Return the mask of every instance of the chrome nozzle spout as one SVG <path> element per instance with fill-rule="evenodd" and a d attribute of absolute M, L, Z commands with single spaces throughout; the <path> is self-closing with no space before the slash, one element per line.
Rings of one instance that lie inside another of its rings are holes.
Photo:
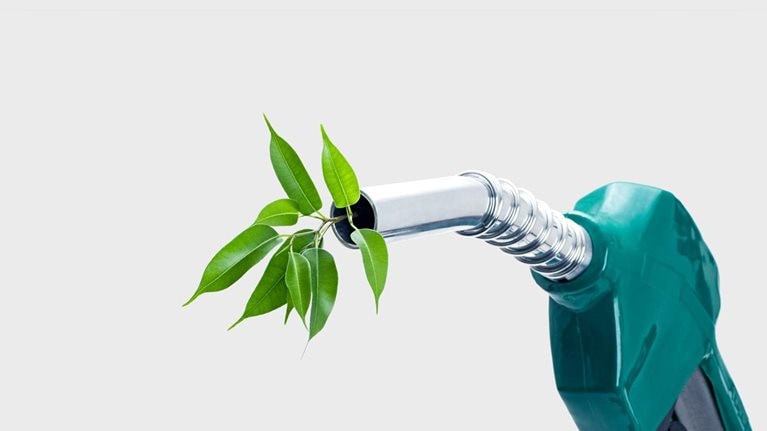
<path fill-rule="evenodd" d="M 388 240 L 402 239 L 440 231 L 453 231 L 471 228 L 480 224 L 487 208 L 487 192 L 482 183 L 468 177 L 460 176 L 452 176 L 439 178 L 362 188 L 360 201 L 352 206 L 353 222 L 359 228 L 374 228 Z M 334 225 L 336 236 L 348 247 L 356 248 L 350 237 L 352 229 L 347 220 Z M 331 216 L 345 215 L 345 209 L 339 209 L 332 206 Z"/>
<path fill-rule="evenodd" d="M 592 253 L 591 241 L 585 229 L 573 221 L 550 209 L 544 202 L 536 200 L 528 191 L 516 187 L 510 182 L 480 171 L 467 171 L 455 176 L 367 187 L 361 189 L 361 199 L 351 208 L 355 227 L 376 229 L 387 240 L 403 239 L 435 232 L 454 231 L 462 235 L 478 238 L 514 256 L 540 274 L 552 280 L 572 280 L 585 271 L 591 261 Z M 347 219 L 333 225 L 333 230 L 341 242 L 348 247 L 357 248 L 351 239 L 352 228 Z M 346 215 L 346 209 L 331 206 L 331 216 Z"/>

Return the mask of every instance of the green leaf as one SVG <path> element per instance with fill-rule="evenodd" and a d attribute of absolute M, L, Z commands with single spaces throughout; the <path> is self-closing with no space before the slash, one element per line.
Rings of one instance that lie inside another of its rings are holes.
<path fill-rule="evenodd" d="M 229 329 L 233 328 L 247 318 L 268 313 L 288 303 L 289 309 L 293 308 L 285 279 L 288 262 L 288 252 L 290 245 L 290 241 L 284 241 L 271 258 L 261 278 L 251 296 L 242 315 Z M 300 251 L 313 244 L 314 235 L 302 235 L 294 237 L 293 246 L 294 250 Z M 310 229 L 300 229 L 296 234 L 314 232 Z"/>
<path fill-rule="evenodd" d="M 286 324 L 292 311 L 294 308 L 289 292 L 288 292 L 286 296 L 286 303 L 287 305 L 283 323 Z"/>
<path fill-rule="evenodd" d="M 354 171 L 351 166 L 339 150 L 330 140 L 325 131 L 322 125 L 321 130 L 323 140 L 322 165 L 323 178 L 332 196 L 335 206 L 341 208 L 350 206 L 356 203 L 360 197 L 360 188 Z"/>
<path fill-rule="evenodd" d="M 352 232 L 351 238 L 361 251 L 366 276 L 375 296 L 376 310 L 378 313 L 379 299 L 385 284 L 388 266 L 388 251 L 384 238 L 377 232 L 370 229 L 360 229 Z"/>
<path fill-rule="evenodd" d="M 301 213 L 296 202 L 291 199 L 279 199 L 270 203 L 263 208 L 259 214 L 254 224 L 260 224 L 272 226 L 290 226 L 296 224 Z"/>
<path fill-rule="evenodd" d="M 264 314 L 274 310 L 286 304 L 286 298 L 288 294 L 287 286 L 285 280 L 285 275 L 288 263 L 288 253 L 281 252 L 275 254 L 270 260 L 261 278 L 247 303 L 246 307 L 241 317 L 233 324 L 229 328 L 230 330 L 247 318 Z"/>
<path fill-rule="evenodd" d="M 270 149 L 271 163 L 280 183 L 288 196 L 297 203 L 298 207 L 303 214 L 310 214 L 322 208 L 322 203 L 317 190 L 302 162 L 292 147 L 281 137 L 274 130 L 265 115 L 263 116 L 271 134 Z"/>
<path fill-rule="evenodd" d="M 292 302 L 304 325 L 306 326 L 305 317 L 309 307 L 311 292 L 311 279 L 310 266 L 308 260 L 301 254 L 294 252 L 289 252 L 288 256 L 289 258 L 285 278 L 288 290 L 291 296 Z"/>
<path fill-rule="evenodd" d="M 314 243 L 314 235 L 300 235 L 295 237 L 293 245 L 293 250 L 300 252 Z M 286 301 L 287 305 L 284 321 L 286 325 L 290 314 L 294 308 L 289 292 L 286 295 Z M 289 241 L 286 241 L 278 250 L 276 253 L 281 253 L 289 247 Z M 311 229 L 301 229 L 293 234 L 300 234 L 312 232 L 314 231 Z M 322 247 L 325 238 L 320 239 L 320 247 Z"/>
<path fill-rule="evenodd" d="M 300 252 L 307 247 L 314 244 L 314 235 L 299 235 L 297 234 L 305 234 L 311 232 L 315 232 L 311 229 L 302 229 L 293 233 L 293 235 L 297 235 L 294 240 L 293 241 L 293 250 Z M 293 310 L 293 302 L 290 298 L 290 291 L 285 296 L 285 301 L 287 304 L 287 308 L 285 311 L 285 318 L 283 323 L 288 323 L 288 318 Z M 276 250 L 275 254 L 281 253 L 288 249 L 290 245 L 290 241 L 286 241 Z M 320 241 L 320 248 L 325 240 L 323 237 Z"/>
<path fill-rule="evenodd" d="M 309 248 L 301 253 L 307 258 L 310 265 L 311 271 L 311 311 L 309 329 L 310 332 L 309 337 L 310 340 L 321 331 L 325 324 L 333 307 L 336 298 L 338 282 L 338 275 L 335 263 L 332 256 L 328 251 L 317 248 Z"/>
<path fill-rule="evenodd" d="M 261 225 L 253 225 L 242 232 L 226 245 L 214 256 L 205 269 L 198 289 L 184 305 L 186 306 L 203 293 L 223 290 L 231 285 L 244 275 L 247 271 L 265 257 L 268 253 L 279 241 L 278 233 L 272 227 Z"/>

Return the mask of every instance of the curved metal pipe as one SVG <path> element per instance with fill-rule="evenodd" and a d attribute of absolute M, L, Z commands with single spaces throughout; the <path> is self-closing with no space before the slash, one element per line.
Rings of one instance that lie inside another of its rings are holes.
<path fill-rule="evenodd" d="M 362 188 L 360 201 L 351 207 L 356 227 L 376 229 L 387 241 L 408 238 L 436 232 L 451 231 L 481 239 L 514 256 L 540 274 L 552 280 L 572 280 L 588 268 L 592 256 L 591 241 L 585 229 L 560 213 L 552 210 L 543 202 L 535 199 L 528 191 L 516 187 L 510 182 L 479 171 L 467 171 L 454 176 Z M 346 220 L 333 225 L 334 233 L 346 247 L 356 248 L 350 237 L 352 228 Z M 334 216 L 345 214 L 345 210 L 332 207 L 330 212 Z"/>

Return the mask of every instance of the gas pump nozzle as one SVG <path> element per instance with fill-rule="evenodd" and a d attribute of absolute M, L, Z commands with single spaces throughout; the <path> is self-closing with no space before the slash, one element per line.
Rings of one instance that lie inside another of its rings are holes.
<path fill-rule="evenodd" d="M 451 231 L 483 240 L 530 266 L 535 282 L 549 294 L 550 340 L 557 389 L 580 430 L 685 430 L 689 431 L 750 430 L 748 418 L 716 344 L 714 327 L 719 310 L 718 273 L 715 261 L 688 212 L 672 194 L 661 189 L 630 183 L 609 183 L 580 199 L 572 212 L 561 214 L 510 182 L 480 171 L 467 171 L 455 176 L 362 188 L 360 201 L 352 207 L 355 226 L 376 229 L 389 241 L 435 232 Z M 347 221 L 334 224 L 335 235 L 348 247 L 356 248 L 350 237 L 352 227 Z M 345 209 L 330 208 L 333 216 L 345 214 Z"/>
<path fill-rule="evenodd" d="M 531 266 L 533 270 L 552 280 L 567 280 L 576 278 L 588 265 L 591 258 L 591 242 L 585 230 L 576 223 L 551 210 L 544 202 L 536 200 L 528 191 L 518 188 L 509 181 L 478 171 L 468 171 L 455 176 L 363 188 L 361 199 L 353 208 L 355 226 L 376 229 L 385 238 L 392 240 L 416 236 L 434 231 L 455 231 L 462 235 L 481 239 Z M 351 226 L 347 223 L 334 224 L 336 234 L 342 243 L 350 247 L 356 247 L 350 238 Z M 342 215 L 345 210 L 331 208 L 332 215 Z"/>

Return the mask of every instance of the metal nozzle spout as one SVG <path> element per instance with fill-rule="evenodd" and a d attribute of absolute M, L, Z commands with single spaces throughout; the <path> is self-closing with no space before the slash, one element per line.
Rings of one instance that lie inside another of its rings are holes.
<path fill-rule="evenodd" d="M 433 232 L 454 231 L 462 235 L 479 238 L 514 256 L 540 274 L 552 280 L 572 280 L 586 269 L 591 259 L 591 240 L 584 228 L 551 209 L 542 201 L 538 201 L 526 190 L 517 188 L 510 182 L 479 171 L 467 171 L 455 176 L 362 188 L 360 201 L 351 207 L 355 227 L 376 229 L 387 240 L 413 237 Z M 352 226 L 345 220 L 333 225 L 334 233 L 345 246 L 357 248 L 351 239 Z M 333 206 L 330 211 L 332 216 L 344 215 L 347 210 Z"/>

